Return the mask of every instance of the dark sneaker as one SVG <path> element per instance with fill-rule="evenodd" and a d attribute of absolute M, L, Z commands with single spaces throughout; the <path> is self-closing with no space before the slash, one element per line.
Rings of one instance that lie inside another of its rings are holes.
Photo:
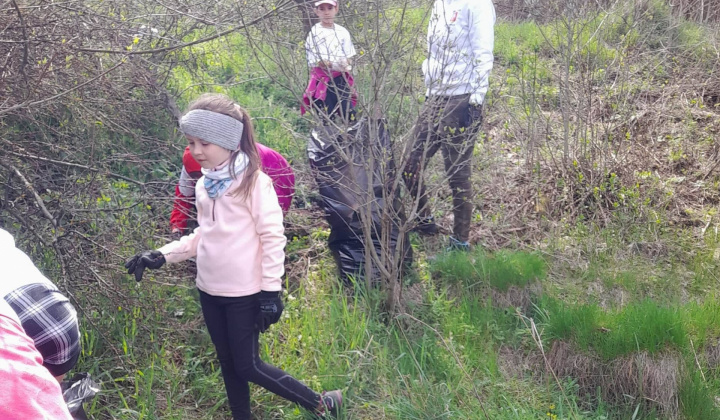
<path fill-rule="evenodd" d="M 470 244 L 467 242 L 462 242 L 458 240 L 452 236 L 450 236 L 449 239 L 449 245 L 447 249 L 448 252 L 452 251 L 456 251 L 469 252 L 470 250 Z"/>
<path fill-rule="evenodd" d="M 318 411 L 319 415 L 326 418 L 329 416 L 332 418 L 337 418 L 340 408 L 342 404 L 342 392 L 339 390 L 335 390 L 331 391 L 323 392 L 321 396 L 321 405 Z"/>
<path fill-rule="evenodd" d="M 434 223 L 434 218 L 431 217 L 419 219 L 417 225 L 410 231 L 416 232 L 422 235 L 432 236 L 438 234 L 438 226 Z"/>

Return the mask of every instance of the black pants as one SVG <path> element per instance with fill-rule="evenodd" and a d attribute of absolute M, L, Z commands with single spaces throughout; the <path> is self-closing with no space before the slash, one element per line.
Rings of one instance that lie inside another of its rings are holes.
<path fill-rule="evenodd" d="M 480 129 L 481 121 L 470 121 L 469 116 L 469 102 L 470 94 L 448 97 L 431 96 L 426 102 L 416 123 L 414 130 L 414 144 L 402 175 L 413 197 L 418 197 L 418 212 L 421 218 L 426 218 L 432 215 L 427 202 L 426 187 L 419 179 L 424 172 L 426 163 L 440 149 L 443 155 L 446 174 L 452 191 L 454 220 L 453 233 L 456 239 L 462 242 L 468 241 L 473 207 L 472 200 L 472 187 L 470 179 L 472 171 L 472 157 L 476 138 Z"/>
<path fill-rule="evenodd" d="M 255 325 L 255 318 L 259 311 L 258 294 L 240 297 L 219 297 L 210 295 L 200 291 L 200 300 L 205 321 L 210 335 L 216 349 L 222 372 L 230 407 L 234 420 L 251 420 L 249 382 L 259 385 L 272 392 L 309 410 L 314 410 L 320 402 L 320 396 L 305 385 L 278 368 L 263 362 L 259 356 L 259 332 Z"/>
<path fill-rule="evenodd" d="M 325 100 L 315 99 L 314 106 L 323 113 L 331 117 L 338 116 L 349 121 L 355 121 L 355 111 L 352 102 L 352 89 L 343 74 L 334 78 L 328 87 Z"/>

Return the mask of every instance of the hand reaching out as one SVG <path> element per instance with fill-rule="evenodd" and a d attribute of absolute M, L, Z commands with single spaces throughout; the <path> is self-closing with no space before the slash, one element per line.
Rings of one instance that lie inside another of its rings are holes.
<path fill-rule="evenodd" d="M 151 251 L 144 251 L 137 254 L 128 260 L 124 265 L 128 270 L 128 274 L 135 274 L 135 278 L 137 282 L 141 281 L 145 268 L 152 269 L 158 269 L 164 265 L 166 261 L 164 256 L 160 251 L 155 250 Z"/>

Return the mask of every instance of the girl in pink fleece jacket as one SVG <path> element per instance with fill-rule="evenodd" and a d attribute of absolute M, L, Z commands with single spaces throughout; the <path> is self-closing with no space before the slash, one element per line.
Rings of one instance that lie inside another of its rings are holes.
<path fill-rule="evenodd" d="M 341 391 L 317 393 L 276 367 L 265 363 L 259 357 L 259 334 L 278 321 L 283 309 L 281 296 L 285 243 L 282 212 L 270 178 L 260 170 L 261 164 L 254 138 L 252 122 L 247 112 L 225 95 L 207 94 L 195 100 L 180 120 L 180 129 L 187 138 L 191 155 L 201 165 L 203 176 L 194 186 L 199 227 L 191 234 L 155 250 L 138 253 L 125 264 L 129 274 L 134 274 L 139 282 L 145 268 L 158 269 L 166 262 L 173 263 L 196 257 L 197 267 L 196 284 L 199 290 L 201 306 L 207 327 L 217 352 L 233 419 L 251 419 L 249 381 L 257 384 L 318 414 L 336 414 L 342 401 Z"/>

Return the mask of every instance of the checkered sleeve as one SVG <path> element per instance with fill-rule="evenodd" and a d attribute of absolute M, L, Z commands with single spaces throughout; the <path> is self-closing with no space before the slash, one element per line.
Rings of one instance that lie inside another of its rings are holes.
<path fill-rule="evenodd" d="M 5 296 L 5 300 L 17 314 L 26 333 L 34 342 L 37 349 L 43 357 L 43 363 L 53 375 L 57 376 L 67 373 L 74 365 L 79 357 L 80 349 L 80 339 L 77 316 L 75 309 L 66 297 L 50 284 L 37 283 L 24 286 L 14 290 Z"/>

